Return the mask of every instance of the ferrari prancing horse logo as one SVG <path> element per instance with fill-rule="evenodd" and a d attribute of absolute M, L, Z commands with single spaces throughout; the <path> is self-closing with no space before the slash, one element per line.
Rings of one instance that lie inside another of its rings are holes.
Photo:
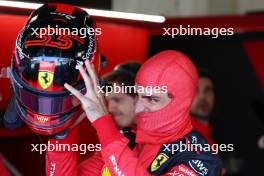
<path fill-rule="evenodd" d="M 151 172 L 154 172 L 158 170 L 160 166 L 164 164 L 169 158 L 165 153 L 160 153 L 154 160 L 151 165 Z"/>
<path fill-rule="evenodd" d="M 40 71 L 38 75 L 38 81 L 40 85 L 43 89 L 46 89 L 52 84 L 54 76 L 54 73 L 46 71 Z"/>

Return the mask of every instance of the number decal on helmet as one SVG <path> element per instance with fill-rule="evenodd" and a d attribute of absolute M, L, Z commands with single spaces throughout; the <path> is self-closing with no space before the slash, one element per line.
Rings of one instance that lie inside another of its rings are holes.
<path fill-rule="evenodd" d="M 73 43 L 71 39 L 73 39 L 77 41 L 82 44 L 84 44 L 84 40 L 78 36 L 76 35 L 60 35 L 54 40 L 53 41 L 51 35 L 50 35 L 47 34 L 40 37 L 40 35 L 37 35 L 36 38 L 38 39 L 34 40 L 28 40 L 25 42 L 25 46 L 27 47 L 32 46 L 47 46 L 56 48 L 61 49 L 69 49 L 72 47 Z"/>

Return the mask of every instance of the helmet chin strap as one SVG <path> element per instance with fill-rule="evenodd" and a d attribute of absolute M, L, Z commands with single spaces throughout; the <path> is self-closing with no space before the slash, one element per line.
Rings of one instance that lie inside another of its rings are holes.
<path fill-rule="evenodd" d="M 51 138 L 59 140 L 65 139 L 68 135 L 70 129 L 72 129 L 78 125 L 86 116 L 86 114 L 87 113 L 83 112 L 72 126 L 69 127 L 69 129 L 65 129 L 65 130 L 58 133 L 54 135 L 50 135 L 49 138 Z"/>
<path fill-rule="evenodd" d="M 9 103 L 3 118 L 3 123 L 6 128 L 11 129 L 16 129 L 21 127 L 25 125 L 23 121 L 20 118 L 15 109 L 16 109 L 15 106 L 15 98 L 13 94 L 10 99 Z"/>
<path fill-rule="evenodd" d="M 84 112 L 83 111 L 81 115 L 80 113 L 80 115 L 73 125 L 69 127 L 71 128 L 69 129 L 72 129 L 78 125 L 86 116 L 86 113 Z"/>
<path fill-rule="evenodd" d="M 68 135 L 69 132 L 67 128 L 66 130 L 65 130 L 54 135 L 50 135 L 49 138 L 51 138 L 59 140 L 65 139 Z"/>

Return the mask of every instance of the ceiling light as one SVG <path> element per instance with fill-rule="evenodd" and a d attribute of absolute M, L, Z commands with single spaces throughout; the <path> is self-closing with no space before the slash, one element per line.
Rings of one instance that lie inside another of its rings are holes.
<path fill-rule="evenodd" d="M 162 23 L 165 21 L 165 17 L 157 15 L 151 15 L 135 13 L 120 12 L 107 10 L 102 10 L 92 9 L 82 8 L 85 10 L 91 15 L 94 16 L 104 17 L 111 18 L 124 19 L 140 21 L 145 21 L 149 22 Z M 7 1 L 4 0 L 0 1 L 0 6 L 11 7 L 20 8 L 31 9 L 35 9 L 39 8 L 39 7 L 44 4 L 36 3 L 19 2 L 15 1 Z"/>

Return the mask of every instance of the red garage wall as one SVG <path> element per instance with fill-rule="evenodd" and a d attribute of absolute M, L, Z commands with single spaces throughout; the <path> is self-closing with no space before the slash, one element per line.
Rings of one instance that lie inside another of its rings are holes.
<path fill-rule="evenodd" d="M 12 47 L 13 49 L 15 43 L 16 37 L 23 25 L 24 25 L 26 18 L 22 16 L 2 15 L 0 15 L 0 27 L 1 25 L 0 32 L 0 68 L 4 67 L 8 67 L 10 65 L 10 61 L 12 54 Z M 0 77 L 0 82 L 1 86 L 0 87 L 0 91 L 3 97 L 3 101 L 0 104 L 1 109 L 5 107 L 9 98 L 10 94 L 10 89 L 9 80 L 7 79 L 1 79 Z"/>
<path fill-rule="evenodd" d="M 264 45 L 264 41 L 262 40 L 250 40 L 252 41 L 247 41 L 243 43 L 243 46 L 248 57 L 249 58 L 259 80 L 261 85 L 264 91 L 264 62 L 263 55 Z"/>
<path fill-rule="evenodd" d="M 148 46 L 148 38 L 149 40 L 148 30 L 143 28 L 128 25 L 120 24 L 116 24 L 105 22 L 98 22 L 98 27 L 102 27 L 102 34 L 99 38 L 99 45 L 101 52 L 105 55 L 108 60 L 109 65 L 103 72 L 110 71 L 116 64 L 124 62 L 128 60 L 134 60 L 142 62 L 147 58 Z"/>

